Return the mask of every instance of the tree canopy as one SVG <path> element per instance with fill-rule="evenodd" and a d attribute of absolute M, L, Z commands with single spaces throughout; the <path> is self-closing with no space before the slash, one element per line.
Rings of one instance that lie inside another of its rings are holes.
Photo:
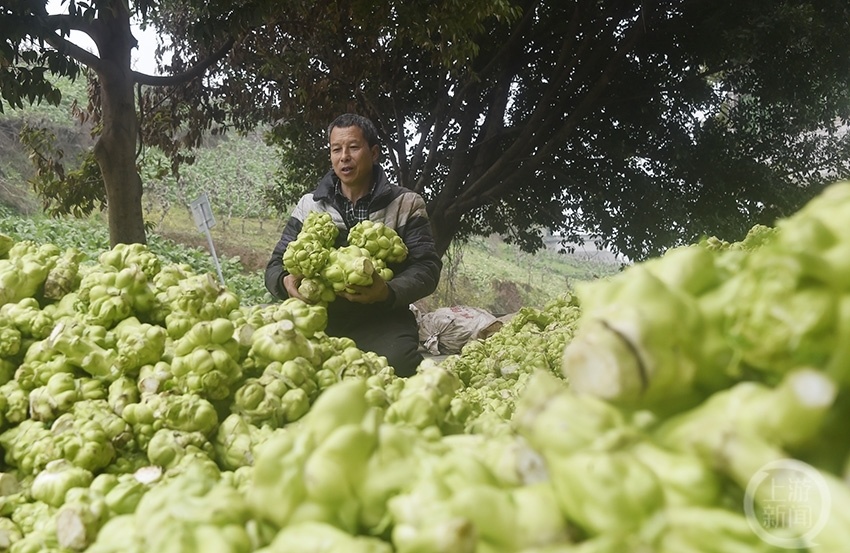
<path fill-rule="evenodd" d="M 496 232 L 532 252 L 546 228 L 574 241 L 581 232 L 636 260 L 707 234 L 737 240 L 753 223 L 769 223 L 797 209 L 829 182 L 847 175 L 850 156 L 845 126 L 850 110 L 849 6 L 841 0 L 676 0 L 658 3 L 635 0 L 454 0 L 374 2 L 363 0 L 216 2 L 146 1 L 146 20 L 170 38 L 167 69 L 179 75 L 232 42 L 226 63 L 209 66 L 208 77 L 183 81 L 179 86 L 146 89 L 142 103 L 142 140 L 172 146 L 170 152 L 179 163 L 182 145 L 196 143 L 205 131 L 272 124 L 271 136 L 281 147 L 289 181 L 282 197 L 289 200 L 313 186 L 328 165 L 325 127 L 340 111 L 355 111 L 375 119 L 384 141 L 385 161 L 398 184 L 420 191 L 426 199 L 439 250 L 445 251 L 453 239 Z"/>
<path fill-rule="evenodd" d="M 281 5 L 274 21 L 239 44 L 215 81 L 232 104 L 234 120 L 246 124 L 259 116 L 276 123 L 272 135 L 282 146 L 296 186 L 287 190 L 289 200 L 314 185 L 316 177 L 328 168 L 324 127 L 339 111 L 358 111 L 376 120 L 385 142 L 386 161 L 398 183 L 425 195 L 440 251 L 455 238 L 498 232 L 531 251 L 540 246 L 542 228 L 573 238 L 584 232 L 635 260 L 708 234 L 738 240 L 754 223 L 771 223 L 798 208 L 830 181 L 847 175 L 850 152 L 844 126 L 850 111 L 848 79 L 850 75 L 850 9 L 844 1 L 682 0 L 661 3 L 632 0 L 461 0 L 371 2 L 350 0 Z M 181 34 L 192 25 L 183 17 L 176 26 L 163 12 L 162 27 Z"/>

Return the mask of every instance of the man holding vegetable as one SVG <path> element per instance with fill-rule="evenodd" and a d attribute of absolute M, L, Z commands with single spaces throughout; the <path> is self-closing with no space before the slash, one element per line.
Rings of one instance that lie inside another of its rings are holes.
<path fill-rule="evenodd" d="M 385 357 L 399 376 L 413 375 L 422 359 L 419 349 L 418 325 L 409 305 L 432 293 L 437 287 L 442 266 L 441 258 L 436 252 L 424 201 L 420 195 L 406 188 L 390 184 L 379 162 L 380 147 L 377 130 L 369 119 L 353 114 L 343 114 L 327 127 L 332 168 L 319 182 L 315 190 L 302 196 L 290 217 L 272 254 L 265 272 L 265 287 L 278 299 L 293 297 L 308 301 L 300 288 L 304 277 L 287 270 L 284 255 L 289 244 L 298 238 L 307 217 L 311 212 L 327 213 L 339 231 L 333 244 L 337 249 L 346 246 L 351 228 L 365 220 L 381 223 L 398 234 L 408 251 L 403 261 L 387 264 L 393 276 L 389 281 L 375 270 L 369 285 L 348 285 L 337 291 L 327 304 L 328 316 L 327 335 L 351 337 L 360 350 L 374 352 Z"/>

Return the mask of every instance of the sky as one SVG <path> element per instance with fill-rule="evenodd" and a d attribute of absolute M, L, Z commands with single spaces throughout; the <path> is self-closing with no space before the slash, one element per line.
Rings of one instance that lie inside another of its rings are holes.
<path fill-rule="evenodd" d="M 139 43 L 139 47 L 134 50 L 131 58 L 131 68 L 137 71 L 153 75 L 158 75 L 154 55 L 156 44 L 156 31 L 150 27 L 143 32 L 135 23 L 132 27 L 133 34 Z M 95 45 L 84 33 L 72 32 L 69 39 L 79 46 L 91 52 L 96 53 Z M 67 13 L 67 3 L 60 0 L 49 0 L 47 4 L 47 11 L 51 14 L 60 14 Z"/>
<path fill-rule="evenodd" d="M 134 26 L 132 31 L 140 46 L 134 50 L 132 57 L 131 64 L 133 69 L 140 72 L 155 75 L 160 74 L 157 70 L 154 55 L 156 44 L 156 30 L 150 27 L 143 31 L 136 26 Z"/>

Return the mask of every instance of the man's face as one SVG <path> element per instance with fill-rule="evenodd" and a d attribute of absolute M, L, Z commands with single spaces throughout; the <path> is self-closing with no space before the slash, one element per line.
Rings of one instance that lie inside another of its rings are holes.
<path fill-rule="evenodd" d="M 364 187 L 368 189 L 371 185 L 372 173 L 372 166 L 377 161 L 379 150 L 377 145 L 370 148 L 362 130 L 356 126 L 349 127 L 334 127 L 330 134 L 330 156 L 333 170 L 344 186 L 355 188 Z"/>

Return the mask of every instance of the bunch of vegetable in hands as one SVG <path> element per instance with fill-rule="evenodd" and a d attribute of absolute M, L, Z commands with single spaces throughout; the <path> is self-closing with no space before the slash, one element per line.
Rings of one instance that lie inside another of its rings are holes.
<path fill-rule="evenodd" d="M 290 274 L 306 277 L 316 277 L 327 263 L 329 255 L 339 231 L 333 222 L 330 214 L 326 212 L 310 212 L 305 219 L 301 230 L 294 241 L 287 246 L 283 256 L 283 266 Z"/>
<path fill-rule="evenodd" d="M 348 232 L 348 245 L 335 248 L 334 243 L 338 232 L 329 213 L 312 211 L 305 219 L 304 224 L 296 239 L 288 245 L 283 257 L 283 264 L 288 273 L 298 278 L 298 293 L 312 303 L 333 302 L 337 295 L 356 292 L 358 287 L 367 287 L 373 284 L 374 275 L 378 275 L 385 281 L 392 279 L 394 274 L 388 264 L 402 263 L 406 258 L 408 253 L 406 245 L 395 231 L 382 223 L 365 220 L 353 226 Z"/>
<path fill-rule="evenodd" d="M 408 249 L 404 242 L 395 231 L 381 222 L 376 222 L 369 220 L 365 220 L 355 225 L 349 232 L 348 239 L 349 244 L 366 249 L 368 253 L 372 258 L 384 261 L 388 263 L 400 263 L 407 257 Z"/>

